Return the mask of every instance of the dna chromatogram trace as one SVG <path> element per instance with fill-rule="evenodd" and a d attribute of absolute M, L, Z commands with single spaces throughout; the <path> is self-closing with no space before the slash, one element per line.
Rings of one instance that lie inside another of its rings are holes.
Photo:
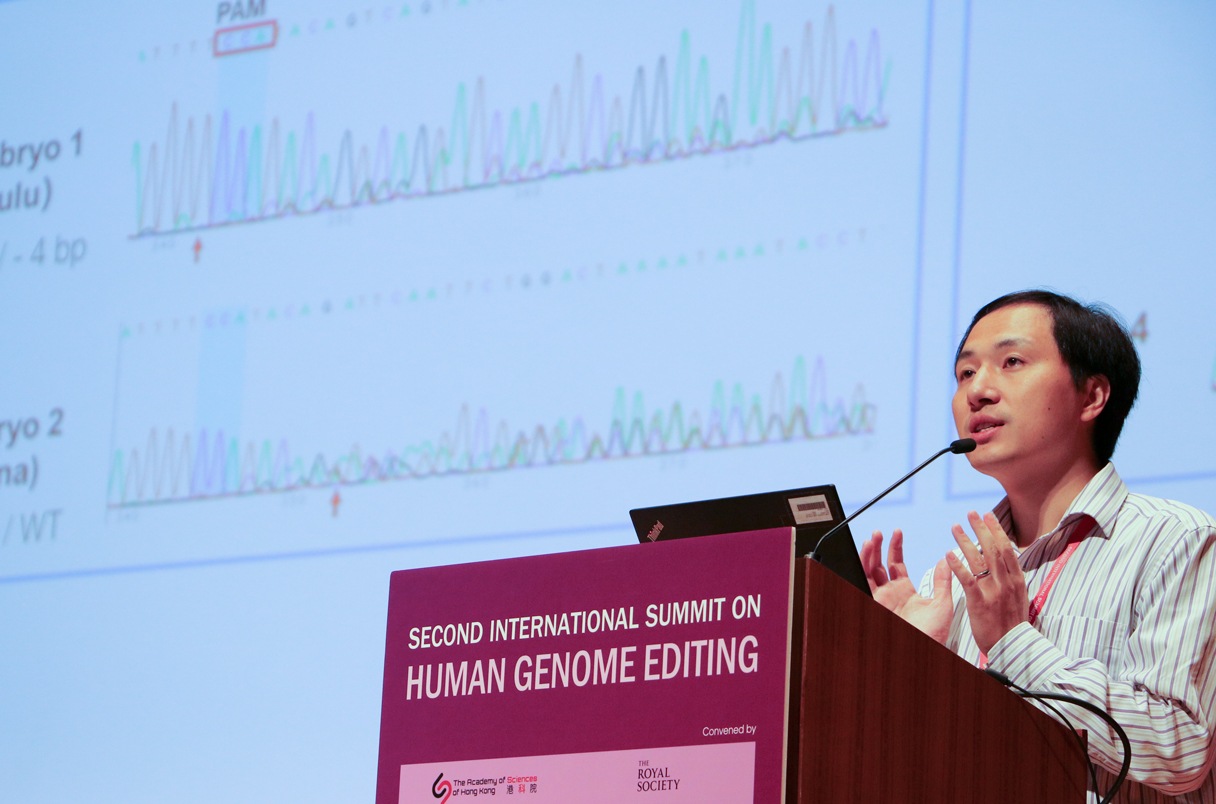
<path fill-rule="evenodd" d="M 150 430 L 145 444 L 113 452 L 107 495 L 108 507 L 114 509 L 330 487 L 579 464 L 599 461 L 679 454 L 873 433 L 877 407 L 866 400 L 864 385 L 857 385 L 849 399 L 829 398 L 824 361 L 818 358 L 808 373 L 805 361 L 798 357 L 787 380 L 780 372 L 773 377 L 767 405 L 759 393 L 749 395 L 741 384 L 714 383 L 706 408 L 694 408 L 677 401 L 662 409 L 648 407 L 642 394 L 617 390 L 609 419 L 600 426 L 589 425 L 583 416 L 518 430 L 503 421 L 495 422 L 487 409 L 461 405 L 455 425 L 435 438 L 373 453 L 356 446 L 339 455 L 308 455 L 283 440 L 244 441 L 223 432 L 176 433 L 172 428 Z"/>
<path fill-rule="evenodd" d="M 796 52 L 776 46 L 770 25 L 758 26 L 753 2 L 742 5 L 730 80 L 717 84 L 710 57 L 695 54 L 691 33 L 682 31 L 674 60 L 660 54 L 652 70 L 641 64 L 625 81 L 630 90 L 613 94 L 608 76 L 590 71 L 576 54 L 568 85 L 555 84 L 546 99 L 512 107 L 494 107 L 485 77 L 457 87 L 448 123 L 420 124 L 411 137 L 383 126 L 374 141 L 360 141 L 347 129 L 331 150 L 318 141 L 314 113 L 307 114 L 301 130 L 286 131 L 277 118 L 269 126 L 237 127 L 225 111 L 216 125 L 211 116 L 184 118 L 174 103 L 163 141 L 134 144 L 131 163 L 135 173 L 135 237 L 187 232 L 609 170 L 885 128 L 884 102 L 890 71 L 874 28 L 859 41 L 838 36 L 835 11 L 830 7 L 818 27 L 806 21 Z"/>

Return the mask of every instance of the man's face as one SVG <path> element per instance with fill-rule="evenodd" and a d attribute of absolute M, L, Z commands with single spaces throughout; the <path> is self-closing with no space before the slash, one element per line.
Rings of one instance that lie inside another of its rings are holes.
<path fill-rule="evenodd" d="M 955 368 L 958 385 L 953 401 L 953 411 L 959 438 L 975 438 L 978 448 L 967 456 L 975 469 L 1003 481 L 1075 459 L 1078 449 L 1087 449 L 1089 432 L 1083 425 L 1084 394 L 1077 389 L 1055 343 L 1051 310 L 1037 304 L 1021 304 L 998 309 L 978 321 L 967 338 Z"/>

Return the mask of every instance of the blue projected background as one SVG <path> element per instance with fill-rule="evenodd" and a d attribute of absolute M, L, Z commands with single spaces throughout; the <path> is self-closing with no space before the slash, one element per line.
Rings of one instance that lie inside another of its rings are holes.
<path fill-rule="evenodd" d="M 1216 152 L 1216 11 L 1204 4 L 889 2 L 557 3 L 528 0 L 407 0 L 362 6 L 328 0 L 153 4 L 122 12 L 107 6 L 22 0 L 0 4 L 0 779 L 5 801 L 366 801 L 373 797 L 388 574 L 395 569 L 631 543 L 630 507 L 831 482 L 853 508 L 952 438 L 952 352 L 974 309 L 1001 293 L 1038 285 L 1111 304 L 1132 324 L 1146 377 L 1114 462 L 1133 488 L 1216 510 L 1216 325 Z M 913 571 L 921 574 L 950 546 L 949 525 L 1000 499 L 994 482 L 947 458 L 859 520 L 854 534 L 904 527 Z"/>

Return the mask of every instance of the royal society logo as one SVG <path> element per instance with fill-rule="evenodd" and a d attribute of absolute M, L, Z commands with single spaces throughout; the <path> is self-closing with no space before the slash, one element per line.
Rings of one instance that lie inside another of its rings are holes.
<path fill-rule="evenodd" d="M 651 766 L 649 760 L 640 760 L 637 774 L 637 792 L 657 792 L 678 791 L 681 779 L 673 777 L 671 770 L 668 766 Z"/>

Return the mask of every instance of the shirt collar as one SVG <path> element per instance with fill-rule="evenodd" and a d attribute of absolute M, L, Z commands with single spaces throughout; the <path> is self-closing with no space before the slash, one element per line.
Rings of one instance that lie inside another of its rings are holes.
<path fill-rule="evenodd" d="M 1119 511 L 1129 492 L 1111 462 L 1107 462 L 1103 468 L 1091 479 L 1073 501 L 1056 527 L 1039 538 L 1036 542 L 1071 528 L 1086 514 L 1094 519 L 1096 526 L 1090 534 L 1109 539 Z M 1003 527 L 1008 533 L 1012 526 L 1012 517 L 1008 497 L 1004 497 L 992 511 Z"/>

